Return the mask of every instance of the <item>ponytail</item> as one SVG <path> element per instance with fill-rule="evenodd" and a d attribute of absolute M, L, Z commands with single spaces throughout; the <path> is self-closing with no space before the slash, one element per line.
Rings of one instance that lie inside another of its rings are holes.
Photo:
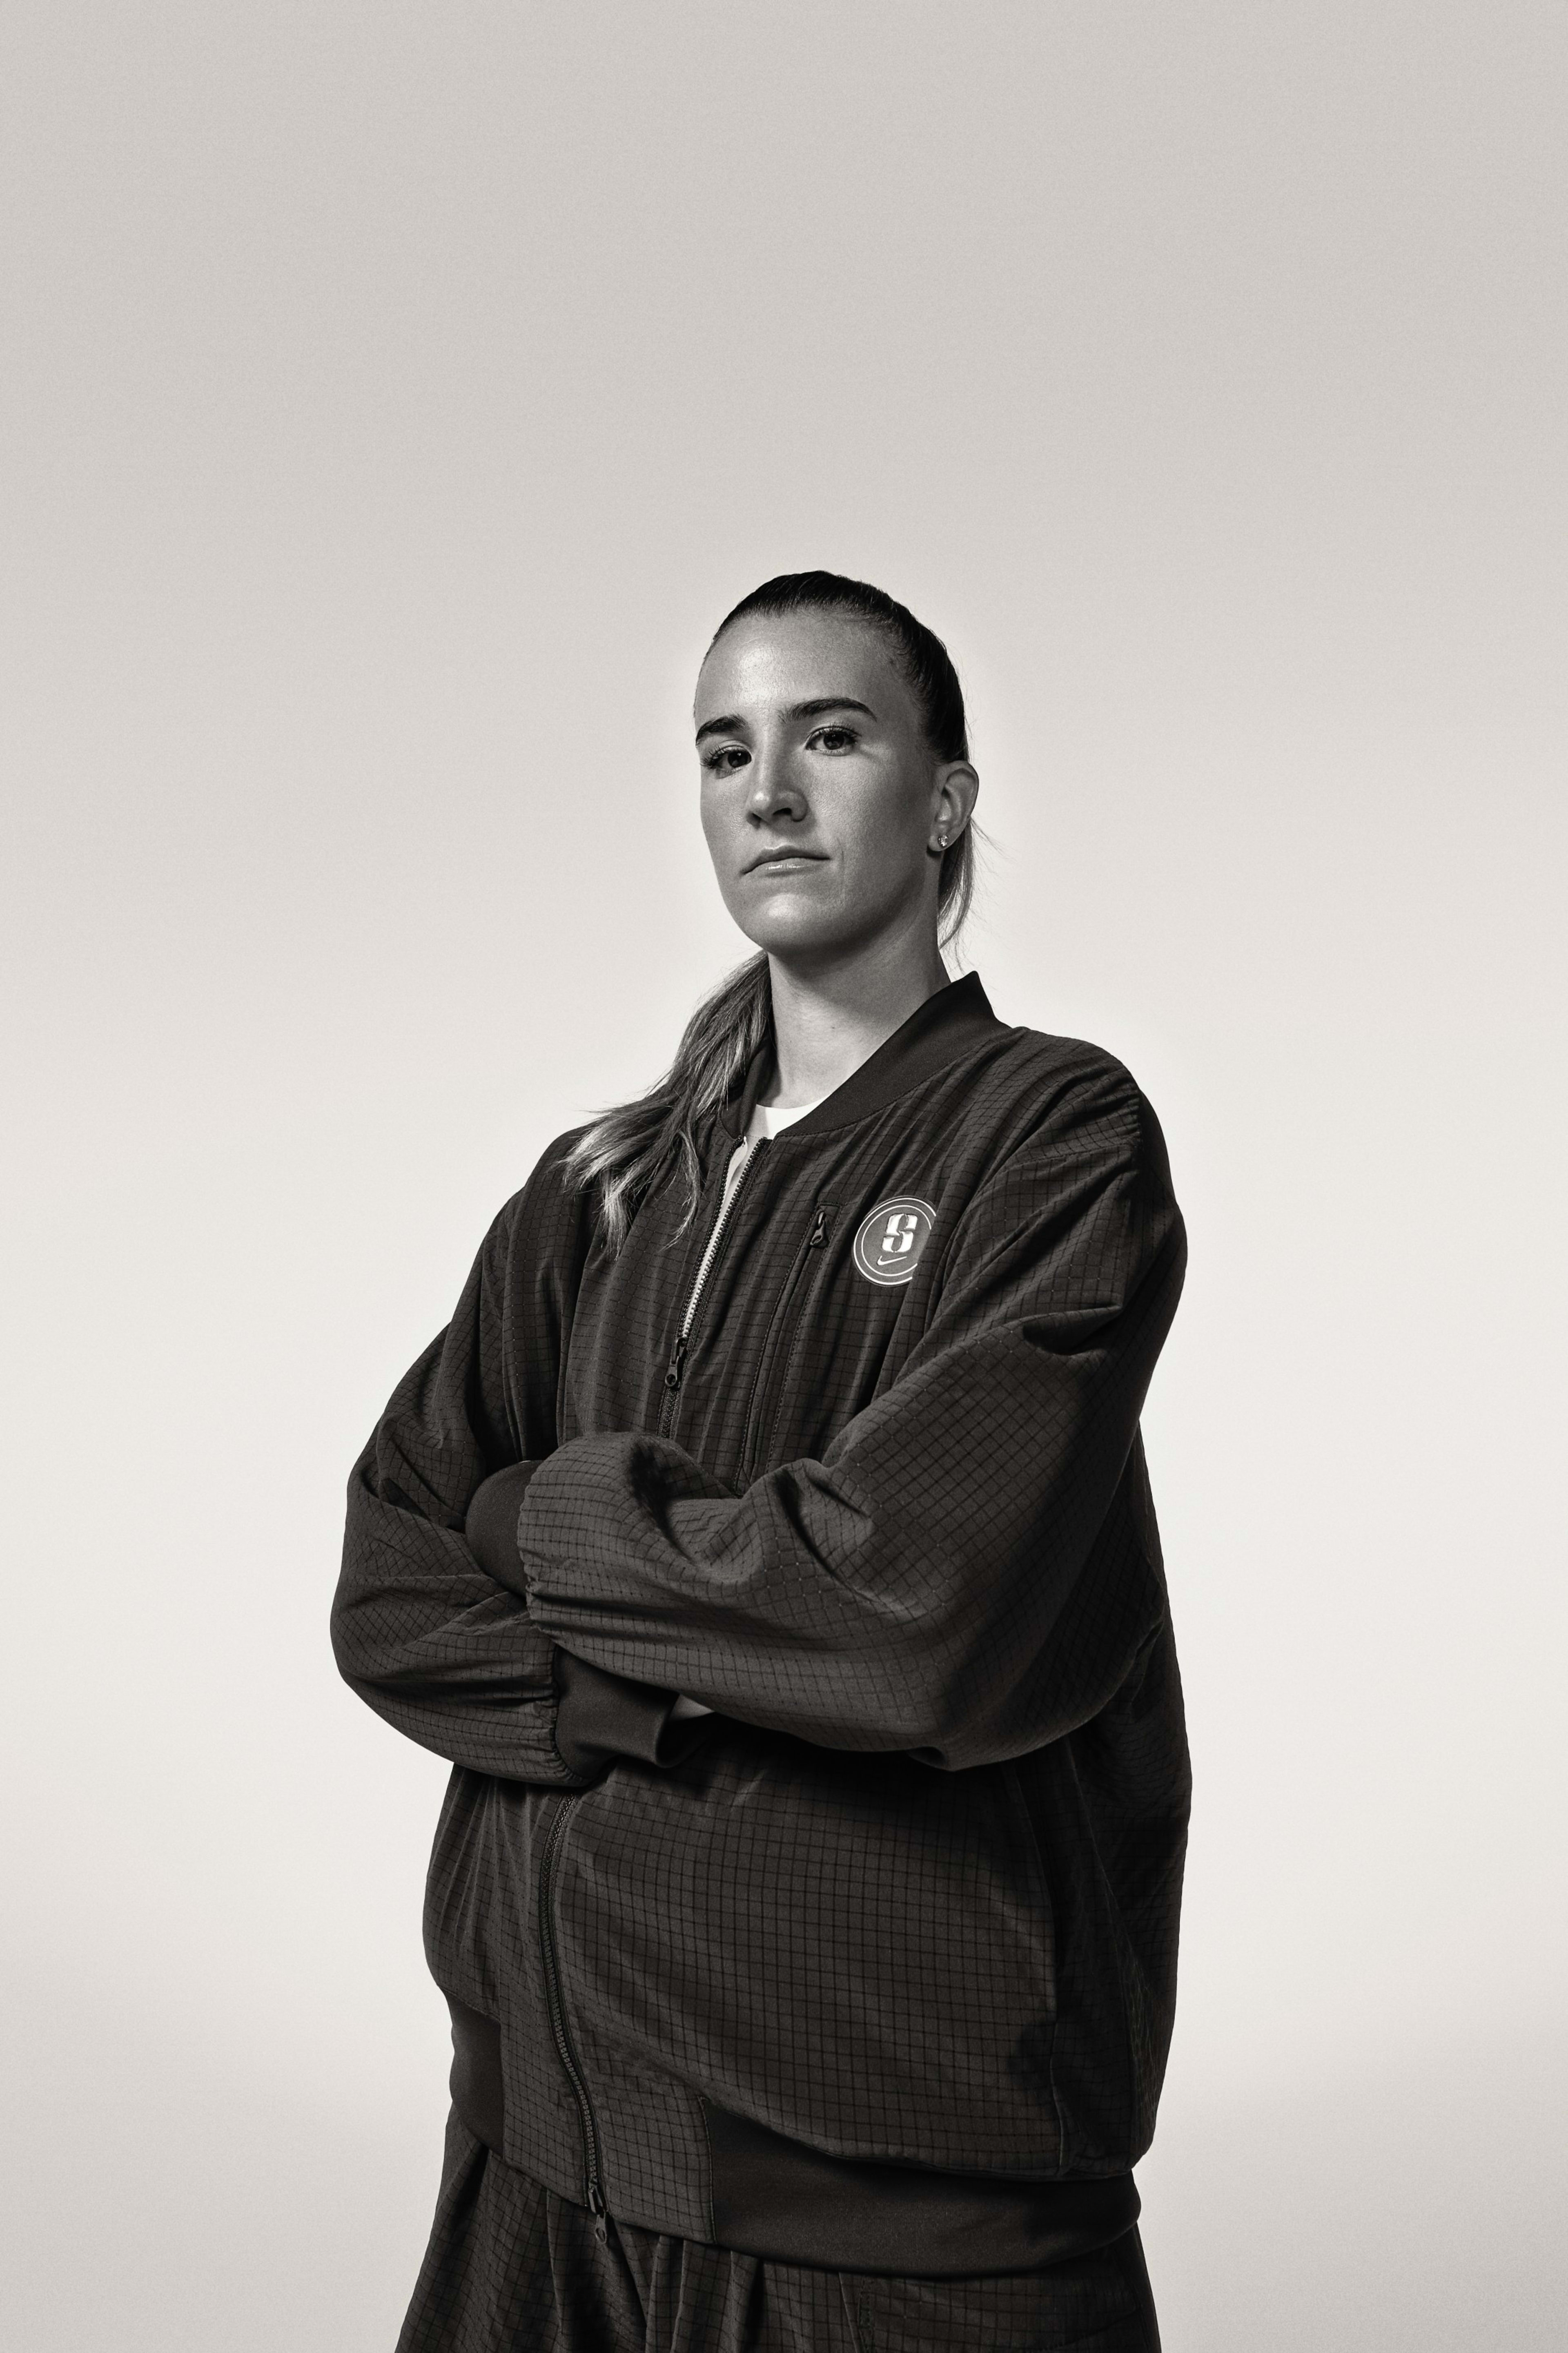
<path fill-rule="evenodd" d="M 701 1178 L 694 1133 L 700 1121 L 727 1100 L 759 1050 L 772 1038 L 771 988 L 767 956 L 759 953 L 734 971 L 702 1002 L 689 1020 L 668 1073 L 643 1096 L 603 1113 L 574 1146 L 566 1164 L 570 1175 L 580 1186 L 598 1185 L 600 1215 L 612 1251 L 619 1251 L 640 1198 L 666 1176 L 679 1176 L 687 1190 L 686 1224 L 695 1211 Z"/>

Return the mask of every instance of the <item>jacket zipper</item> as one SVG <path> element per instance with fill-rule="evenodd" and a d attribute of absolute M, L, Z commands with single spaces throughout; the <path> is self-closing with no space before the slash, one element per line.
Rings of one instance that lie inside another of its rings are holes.
<path fill-rule="evenodd" d="M 762 1136 L 753 1142 L 727 1200 L 721 1208 L 700 1261 L 664 1378 L 665 1396 L 660 1417 L 660 1436 L 668 1437 L 673 1430 L 688 1345 L 700 1303 L 722 1240 L 742 1192 L 771 1139 Z"/>
<path fill-rule="evenodd" d="M 800 1286 L 813 1251 L 825 1247 L 830 1236 L 832 1209 L 818 1206 L 806 1240 L 797 1255 L 768 1330 L 749 1404 L 742 1457 L 742 1475 L 748 1480 L 753 1473 L 765 1432 L 768 1387 L 792 1303 Z"/>
<path fill-rule="evenodd" d="M 556 1864 L 566 1826 L 579 1800 L 575 1796 L 564 1798 L 547 1834 L 540 1867 L 540 1926 L 548 2011 L 558 2054 L 577 2102 L 583 2138 L 587 2203 L 594 2217 L 595 2237 L 601 2244 L 608 2244 L 607 2207 L 603 2189 L 599 2139 L 589 2092 L 568 2028 L 555 1944 L 553 1897 Z"/>

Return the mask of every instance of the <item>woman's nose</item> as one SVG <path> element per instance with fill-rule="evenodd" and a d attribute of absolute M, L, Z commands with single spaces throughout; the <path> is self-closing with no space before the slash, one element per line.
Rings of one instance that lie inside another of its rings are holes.
<path fill-rule="evenodd" d="M 806 814 L 806 800 L 785 746 L 772 746 L 763 744 L 754 752 L 746 806 L 748 815 L 760 819 L 784 817 L 796 819 Z"/>

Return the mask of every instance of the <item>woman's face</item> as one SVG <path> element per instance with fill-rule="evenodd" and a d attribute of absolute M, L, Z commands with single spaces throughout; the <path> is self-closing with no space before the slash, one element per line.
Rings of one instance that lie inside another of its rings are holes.
<path fill-rule="evenodd" d="M 939 830 L 956 839 L 973 803 L 977 780 L 968 764 L 939 761 L 926 742 L 918 705 L 881 631 L 828 610 L 779 616 L 750 616 L 725 630 L 702 665 L 695 703 L 703 827 L 722 896 L 736 923 L 758 946 L 786 960 L 850 953 L 890 931 L 928 925 L 934 944 L 940 858 L 931 854 Z"/>

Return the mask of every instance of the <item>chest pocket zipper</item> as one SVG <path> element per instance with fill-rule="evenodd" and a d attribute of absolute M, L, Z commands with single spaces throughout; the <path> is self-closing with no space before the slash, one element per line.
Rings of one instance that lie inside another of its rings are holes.
<path fill-rule="evenodd" d="M 673 1434 L 688 1347 L 704 1291 L 742 1193 L 767 1149 L 769 1139 L 763 1137 L 752 1143 L 741 1166 L 736 1182 L 722 1203 L 697 1271 L 696 1277 L 663 1379 L 665 1394 L 660 1411 L 659 1434 L 667 1438 Z"/>
<path fill-rule="evenodd" d="M 748 1482 L 753 1476 L 795 1350 L 792 1344 L 799 1329 L 799 1314 L 808 1285 L 806 1278 L 816 1254 L 825 1250 L 832 1230 L 835 1206 L 822 1203 L 816 1209 L 808 1234 L 796 1256 L 767 1331 L 749 1401 L 741 1461 L 741 1478 Z"/>

